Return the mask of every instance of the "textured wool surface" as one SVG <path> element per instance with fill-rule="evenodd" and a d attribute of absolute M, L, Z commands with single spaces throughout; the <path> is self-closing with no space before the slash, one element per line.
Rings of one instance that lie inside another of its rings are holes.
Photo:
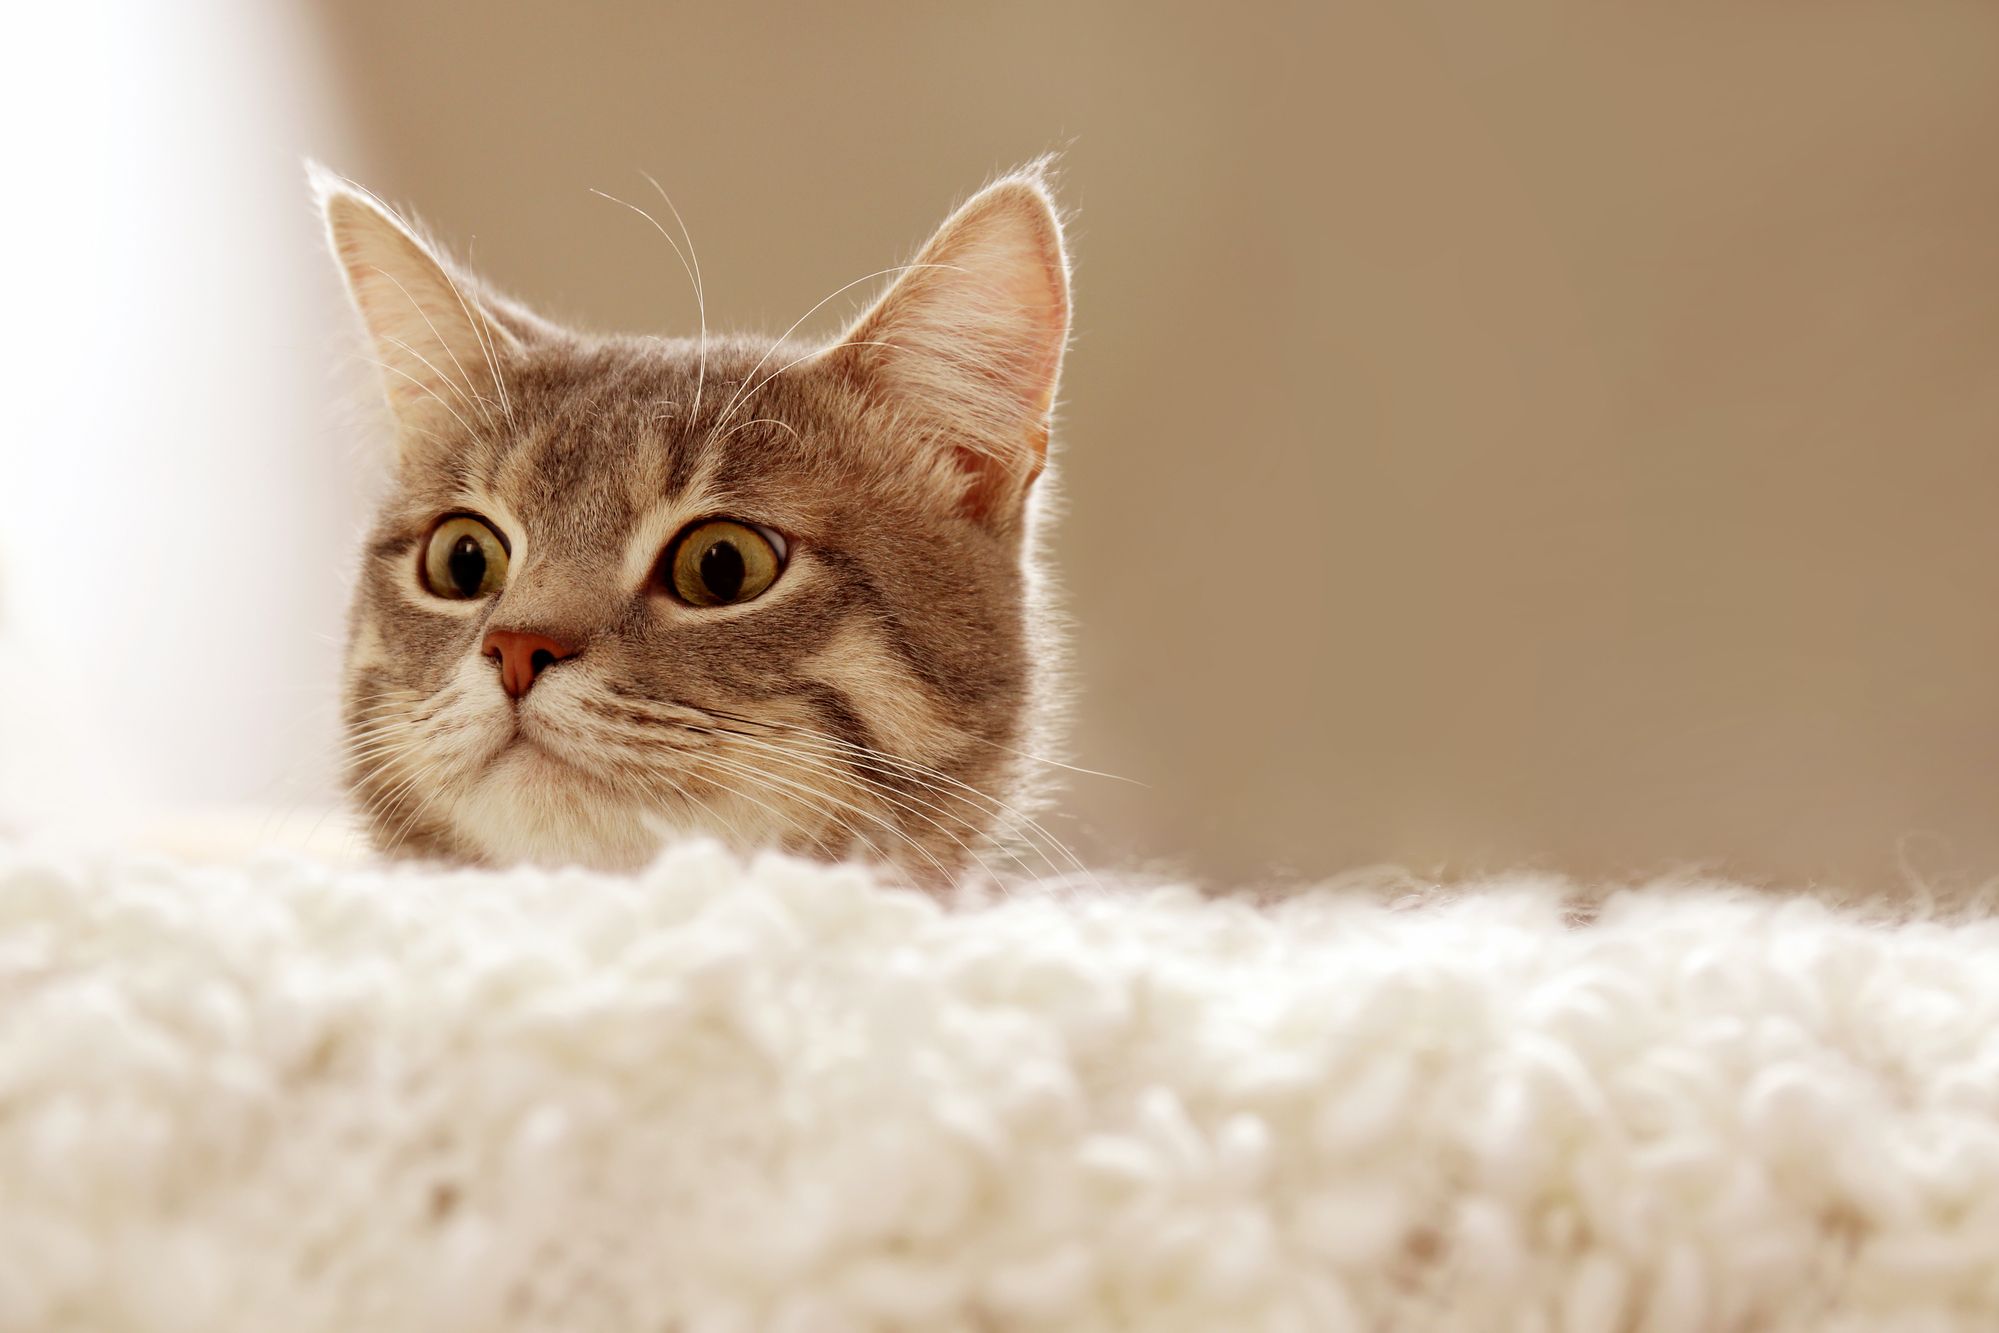
<path fill-rule="evenodd" d="M 1581 912 L 1558 885 L 1519 880 L 1413 895 L 1349 886 L 1258 906 L 1165 889 L 1043 891 L 948 907 L 841 869 L 682 847 L 640 877 L 393 870 L 284 861 L 211 869 L 132 859 L 48 859 L 0 847 L 0 1329 L 249 1331 L 546 1329 L 814 1333 L 872 1329 L 1459 1330 L 1987 1329 L 1999 1326 L 1999 930 L 1989 920 L 1892 920 L 1818 902 L 1682 884 L 1608 895 Z"/>

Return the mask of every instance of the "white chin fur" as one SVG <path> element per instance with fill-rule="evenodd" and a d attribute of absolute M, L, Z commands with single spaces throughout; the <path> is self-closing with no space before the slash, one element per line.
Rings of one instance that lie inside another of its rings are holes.
<path fill-rule="evenodd" d="M 489 661 L 468 655 L 441 693 L 449 697 L 430 728 L 423 760 L 434 768 L 429 801 L 469 850 L 491 864 L 580 865 L 602 870 L 628 870 L 644 865 L 657 851 L 663 839 L 642 813 L 596 788 L 577 769 L 518 737 L 513 704 L 504 696 Z M 561 689 L 552 677 L 529 699 L 542 727 L 560 727 Z"/>
<path fill-rule="evenodd" d="M 586 790 L 577 773 L 559 761 L 519 741 L 490 765 L 453 804 L 452 823 L 459 834 L 486 860 L 495 864 L 580 865 L 602 870 L 630 870 L 644 865 L 660 849 L 662 831 L 638 809 L 605 800 L 602 793 Z"/>

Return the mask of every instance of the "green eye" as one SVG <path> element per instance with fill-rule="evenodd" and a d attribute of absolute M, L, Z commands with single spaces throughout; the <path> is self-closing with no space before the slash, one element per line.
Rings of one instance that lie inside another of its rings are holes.
<path fill-rule="evenodd" d="M 782 539 L 757 527 L 729 519 L 709 519 L 694 524 L 682 532 L 669 551 L 667 574 L 673 592 L 683 601 L 696 607 L 713 607 L 748 601 L 762 594 L 775 580 L 783 568 Z"/>
<path fill-rule="evenodd" d="M 486 521 L 470 515 L 454 515 L 441 521 L 428 539 L 421 568 L 423 584 L 430 593 L 446 599 L 465 600 L 497 592 L 505 583 L 509 560 L 508 548 L 500 536 Z"/>

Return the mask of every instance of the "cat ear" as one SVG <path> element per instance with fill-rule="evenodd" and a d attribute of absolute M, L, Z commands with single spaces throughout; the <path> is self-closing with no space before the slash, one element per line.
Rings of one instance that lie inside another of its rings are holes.
<path fill-rule="evenodd" d="M 334 254 L 371 341 L 406 455 L 411 443 L 459 433 L 475 435 L 501 413 L 506 396 L 499 369 L 519 343 L 483 306 L 475 283 L 454 273 L 449 261 L 371 195 L 314 163 L 307 167 Z"/>
<path fill-rule="evenodd" d="M 1004 178 L 974 196 L 944 224 L 881 299 L 826 354 L 889 410 L 919 431 L 928 446 L 950 450 L 951 460 L 969 479 L 959 505 L 970 517 L 1005 531 L 1018 522 L 1029 489 L 1045 465 L 1052 409 L 1069 326 L 1068 264 L 1058 217 L 1038 166 Z"/>

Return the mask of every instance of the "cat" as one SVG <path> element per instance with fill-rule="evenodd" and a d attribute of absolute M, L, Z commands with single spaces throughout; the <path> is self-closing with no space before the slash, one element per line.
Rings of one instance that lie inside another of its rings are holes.
<path fill-rule="evenodd" d="M 689 339 L 591 335 L 558 326 L 480 280 L 369 192 L 316 166 L 310 170 L 329 241 L 380 370 L 394 425 L 393 469 L 361 551 L 342 680 L 346 786 L 379 853 L 471 864 L 639 868 L 671 838 L 708 835 L 746 853 L 764 847 L 825 860 L 863 859 L 932 887 L 1020 862 L 1040 790 L 1032 752 L 1048 745 L 1057 641 L 1038 562 L 1053 409 L 1070 326 L 1069 257 L 1044 163 L 1001 176 L 957 209 L 847 332 L 823 345 L 707 333 Z"/>

